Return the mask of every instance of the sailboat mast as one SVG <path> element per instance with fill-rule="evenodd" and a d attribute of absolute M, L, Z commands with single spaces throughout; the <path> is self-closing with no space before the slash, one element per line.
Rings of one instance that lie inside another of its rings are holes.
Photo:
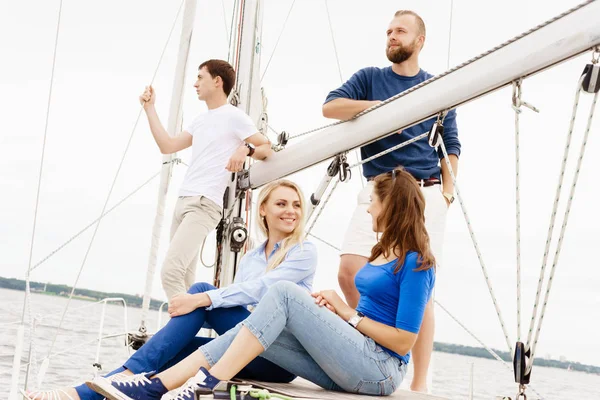
<path fill-rule="evenodd" d="M 170 134 L 175 134 L 181 131 L 182 115 L 183 92 L 185 81 L 185 75 L 195 18 L 196 0 L 186 0 L 184 10 L 177 62 L 175 70 L 167 129 Z M 152 288 L 157 262 L 157 255 L 164 218 L 165 205 L 174 162 L 177 157 L 176 153 L 162 156 L 162 169 L 160 177 L 157 206 L 152 233 L 151 243 L 142 308 L 142 313 L 139 331 L 144 332 L 149 308 Z"/>
<path fill-rule="evenodd" d="M 262 94 L 260 84 L 260 64 L 262 24 L 262 0 L 240 0 L 235 4 L 240 6 L 233 11 L 237 14 L 234 17 L 237 25 L 233 30 L 235 39 L 232 41 L 230 62 L 236 70 L 236 80 L 235 99 L 236 105 L 249 115 L 258 127 L 259 126 L 263 109 Z M 239 199 L 236 195 L 236 177 L 232 177 L 228 187 L 222 233 L 221 241 L 217 247 L 217 263 L 215 271 L 215 284 L 220 287 L 232 283 L 238 263 L 241 258 L 243 250 L 236 252 L 231 251 L 231 237 L 235 228 L 234 219 L 240 220 L 244 215 L 246 202 Z"/>

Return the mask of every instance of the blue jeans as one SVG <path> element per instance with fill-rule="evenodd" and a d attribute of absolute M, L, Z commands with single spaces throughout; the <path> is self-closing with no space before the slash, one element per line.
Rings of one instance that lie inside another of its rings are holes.
<path fill-rule="evenodd" d="M 371 395 L 391 395 L 401 383 L 406 373 L 406 366 L 400 359 L 389 354 L 369 337 L 365 336 L 327 308 L 318 306 L 310 294 L 293 283 L 281 281 L 271 286 L 253 313 L 245 320 L 223 335 L 200 348 L 211 367 L 222 357 L 242 326 L 246 326 L 266 350 L 260 356 L 284 368 L 296 375 L 301 376 L 328 390 L 343 391 Z"/>
<path fill-rule="evenodd" d="M 123 371 L 127 369 L 134 373 L 138 373 L 154 371 L 159 372 L 167 369 L 187 357 L 201 346 L 210 342 L 214 338 L 195 337 L 199 330 L 207 323 L 220 335 L 224 334 L 249 316 L 250 312 L 246 308 L 239 306 L 238 307 L 213 309 L 209 311 L 203 308 L 199 308 L 190 313 L 173 318 L 137 351 L 120 367 L 105 376 L 109 376 Z M 261 357 L 258 357 L 236 376 L 242 379 L 252 379 L 273 382 L 286 383 L 292 381 L 296 376 Z M 82 400 L 102 400 L 103 397 L 90 389 L 85 384 L 75 387 L 78 394 Z M 212 285 L 201 282 L 193 285 L 187 293 L 195 294 L 215 289 Z"/>

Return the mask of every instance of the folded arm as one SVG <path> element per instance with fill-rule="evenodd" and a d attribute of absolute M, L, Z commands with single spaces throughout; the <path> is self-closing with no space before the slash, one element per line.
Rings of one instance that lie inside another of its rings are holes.
<path fill-rule="evenodd" d="M 381 102 L 377 100 L 373 101 L 367 100 L 356 100 L 345 98 L 337 98 L 324 104 L 322 108 L 323 117 L 342 120 L 347 120 L 352 118 L 356 115 Z"/>

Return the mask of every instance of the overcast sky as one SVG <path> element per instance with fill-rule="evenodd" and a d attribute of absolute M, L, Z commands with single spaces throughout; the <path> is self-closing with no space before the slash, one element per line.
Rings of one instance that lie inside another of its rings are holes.
<path fill-rule="evenodd" d="M 108 2 L 64 1 L 33 255 L 34 265 L 99 215 L 139 110 L 137 97 L 151 78 L 180 1 L 136 0 Z M 24 278 L 28 261 L 59 1 L 0 2 L 0 276 Z M 515 178 L 514 114 L 511 108 L 511 91 L 509 87 L 458 109 L 458 125 L 463 147 L 458 181 L 512 341 L 516 338 Z M 523 316 L 524 335 L 529 323 L 576 83 L 591 55 L 587 54 L 525 81 L 522 98 L 540 108 L 540 115 L 525 109 L 521 117 Z M 598 341 L 600 268 L 595 249 L 599 239 L 596 171 L 600 170 L 600 128 L 597 120 L 591 132 L 537 353 L 597 364 L 600 353 Z M 276 129 L 297 133 L 329 122 L 321 116 L 321 105 L 327 93 L 341 84 L 323 0 L 297 0 L 263 82 L 268 99 L 269 122 Z M 343 79 L 364 66 L 389 66 L 384 52 L 386 27 L 397 8 L 417 10 L 426 22 L 428 34 L 420 65 L 434 75 L 447 70 L 450 1 L 369 1 L 332 0 L 328 1 Z M 158 190 L 157 178 L 103 220 L 78 286 L 105 291 L 142 293 Z M 444 260 L 438 271 L 436 298 L 490 346 L 505 349 L 505 342 L 458 203 L 449 211 Z M 492 2 L 454 0 L 450 66 L 456 65 L 576 5 L 578 1 L 551 2 L 536 0 Z M 197 65 L 209 58 L 227 58 L 227 37 L 221 1 L 199 1 L 187 78 L 183 125 L 206 107 L 196 99 L 192 86 Z M 144 117 L 137 127 L 109 205 L 113 205 L 160 170 L 161 158 Z M 352 181 L 339 185 L 313 233 L 339 247 L 361 185 L 355 170 Z M 33 272 L 32 280 L 73 285 L 91 236 L 91 229 Z M 265 0 L 262 57 L 263 70 L 270 57 L 292 1 L 288 0 Z M 166 124 L 179 35 L 178 24 L 154 83 L 159 114 Z M 336 251 L 316 241 L 321 253 L 315 288 L 338 288 L 336 277 L 339 258 Z M 436 340 L 473 345 L 477 344 L 438 307 Z M 321 165 L 293 176 L 308 196 L 315 190 L 327 166 Z M 164 226 L 168 228 L 175 199 L 186 168 L 178 165 L 174 172 Z M 583 124 L 578 122 L 572 146 L 572 160 L 579 152 Z M 208 264 L 214 260 L 214 234 L 209 239 L 203 256 Z M 581 97 L 580 122 L 588 115 L 590 96 Z M 209 280 L 213 271 L 199 266 L 197 280 Z M 160 266 L 169 240 L 165 228 L 158 261 Z M 154 282 L 153 297 L 164 298 L 158 275 Z M 226 0 L 226 19 L 229 26 L 233 1 Z M 564 183 L 570 186 L 573 170 L 569 167 Z M 300 139 L 319 142 L 318 135 Z M 181 153 L 183 160 L 189 159 L 189 152 Z"/>

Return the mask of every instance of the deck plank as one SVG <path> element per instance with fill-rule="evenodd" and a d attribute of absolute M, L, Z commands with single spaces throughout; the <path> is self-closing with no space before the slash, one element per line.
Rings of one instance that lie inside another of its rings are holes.
<path fill-rule="evenodd" d="M 299 399 L 322 400 L 347 400 L 372 399 L 373 396 L 362 395 L 347 393 L 328 391 L 319 387 L 311 382 L 302 378 L 298 378 L 290 383 L 286 384 L 271 383 L 255 381 L 245 381 L 251 383 L 255 386 L 265 388 L 269 390 L 278 392 L 285 395 Z M 390 396 L 385 397 L 389 399 L 400 400 L 448 400 L 447 398 L 399 389 Z"/>

